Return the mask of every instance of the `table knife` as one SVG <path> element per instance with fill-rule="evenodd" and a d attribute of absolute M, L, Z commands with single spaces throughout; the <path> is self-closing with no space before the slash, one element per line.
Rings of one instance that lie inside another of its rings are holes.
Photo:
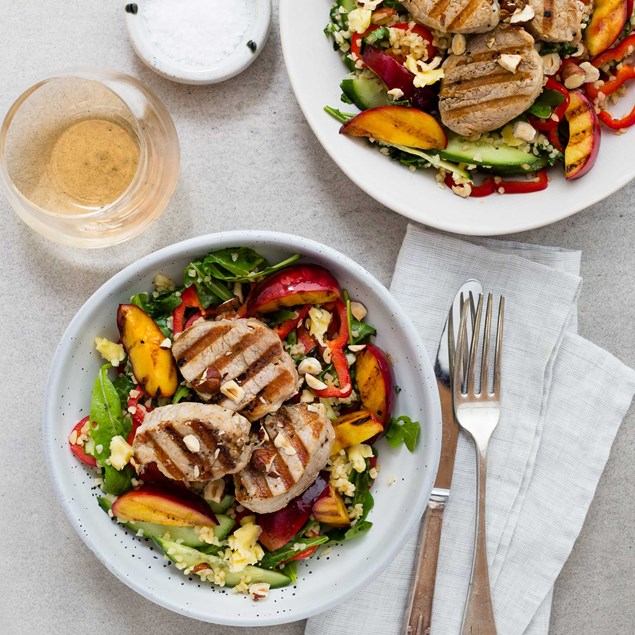
<path fill-rule="evenodd" d="M 461 286 L 455 297 L 442 333 L 435 362 L 435 372 L 441 404 L 442 418 L 442 442 L 440 459 L 435 483 L 425 513 L 420 533 L 418 550 L 413 571 L 413 579 L 403 629 L 403 635 L 429 635 L 430 629 L 435 582 L 444 509 L 449 498 L 459 430 L 454 415 L 451 382 L 453 360 L 460 314 L 462 297 L 466 299 L 472 294 L 476 299 L 482 291 L 482 285 L 477 280 L 469 280 Z"/>

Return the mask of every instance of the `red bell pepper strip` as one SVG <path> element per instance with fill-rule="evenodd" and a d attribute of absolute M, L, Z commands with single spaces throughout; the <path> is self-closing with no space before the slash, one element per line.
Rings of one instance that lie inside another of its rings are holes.
<path fill-rule="evenodd" d="M 315 545 L 310 547 L 285 561 L 284 562 L 296 561 L 308 559 L 313 556 L 318 549 L 320 545 Z"/>
<path fill-rule="evenodd" d="M 586 83 L 585 88 L 588 96 L 592 99 L 596 99 L 600 93 L 605 95 L 609 95 L 615 92 L 625 83 L 635 78 L 635 66 L 623 65 L 615 74 L 613 79 L 604 82 L 601 86 L 597 87 L 592 83 Z"/>
<path fill-rule="evenodd" d="M 438 49 L 433 44 L 433 35 L 427 28 L 417 24 L 410 28 L 410 23 L 398 23 L 387 27 L 405 31 L 412 30 L 412 32 L 418 35 L 427 42 L 427 56 L 425 61 L 434 57 Z M 381 27 L 378 25 L 372 25 L 362 34 L 355 33 L 351 39 L 351 46 L 350 53 L 358 60 L 362 59 L 361 49 L 363 39 L 369 34 Z"/>
<path fill-rule="evenodd" d="M 607 110 L 603 110 L 597 115 L 604 125 L 614 130 L 620 130 L 635 125 L 635 105 L 629 113 L 620 119 L 614 119 Z"/>
<path fill-rule="evenodd" d="M 626 57 L 635 51 L 635 32 L 626 38 L 616 46 L 607 50 L 591 59 L 591 63 L 598 68 L 605 66 L 613 62 L 619 63 Z"/>
<path fill-rule="evenodd" d="M 308 315 L 311 305 L 304 305 L 296 310 L 297 316 L 279 324 L 272 330 L 279 336 L 281 340 L 285 339 L 289 333 L 295 329 L 304 319 Z"/>
<path fill-rule="evenodd" d="M 551 144 L 562 153 L 565 149 L 561 141 L 559 136 L 558 127 L 554 127 L 548 131 L 547 135 Z"/>
<path fill-rule="evenodd" d="M 137 385 L 134 389 L 138 393 L 136 397 L 129 397 L 127 404 L 128 412 L 130 412 L 132 421 L 132 428 L 127 439 L 128 444 L 132 445 L 138 429 L 142 424 L 147 413 L 151 411 L 152 407 L 148 408 L 145 405 L 139 404 L 139 401 L 145 397 L 143 389 Z"/>
<path fill-rule="evenodd" d="M 297 333 L 298 341 L 303 347 L 303 351 L 305 355 L 317 347 L 317 342 L 314 337 L 310 335 L 310 334 L 304 325 L 300 324 L 297 329 Z"/>
<path fill-rule="evenodd" d="M 564 97 L 564 101 L 559 105 L 553 109 L 552 113 L 548 119 L 542 119 L 530 114 L 528 119 L 532 126 L 538 130 L 543 131 L 548 131 L 558 126 L 563 119 L 570 102 L 570 98 L 568 90 L 561 84 L 549 76 L 544 89 L 558 92 Z"/>
<path fill-rule="evenodd" d="M 484 179 L 480 185 L 475 184 L 471 184 L 472 189 L 471 190 L 470 197 L 475 197 L 475 198 L 488 196 L 492 194 L 496 191 L 495 184 L 493 177 L 489 177 Z M 445 185 L 450 188 L 457 186 L 451 173 L 445 175 Z"/>
<path fill-rule="evenodd" d="M 339 329 L 338 333 L 334 339 L 326 341 L 325 343 L 331 354 L 331 360 L 337 374 L 339 387 L 329 386 L 325 389 L 313 391 L 320 397 L 325 398 L 347 398 L 352 392 L 352 383 L 347 359 L 344 350 L 348 343 L 349 338 L 348 319 L 347 311 L 345 303 L 340 300 L 336 300 L 332 305 L 338 316 L 339 320 Z"/>
<path fill-rule="evenodd" d="M 200 310 L 203 315 L 205 315 L 205 310 L 200 303 L 197 292 L 196 287 L 192 284 L 181 293 L 181 304 L 173 311 L 173 332 L 175 336 L 179 334 L 184 330 L 185 314 L 187 308 L 196 308 Z"/>
<path fill-rule="evenodd" d="M 470 197 L 483 197 L 494 193 L 505 194 L 515 194 L 536 192 L 546 189 L 548 185 L 547 169 L 543 169 L 536 172 L 536 179 L 532 180 L 503 180 L 497 181 L 495 177 L 488 177 L 479 185 L 473 185 Z M 446 185 L 451 188 L 456 185 L 452 176 L 448 174 L 445 179 Z"/>
<path fill-rule="evenodd" d="M 635 79 L 635 66 L 623 65 L 615 72 L 614 78 L 604 82 L 601 86 L 597 87 L 592 83 L 586 84 L 586 91 L 588 96 L 593 99 L 597 98 L 600 92 L 605 95 L 609 95 L 615 92 L 624 84 Z M 615 130 L 619 130 L 625 128 L 635 125 L 635 105 L 629 113 L 620 119 L 614 119 L 608 111 L 602 110 L 598 115 L 599 119 L 608 127 Z"/>
<path fill-rule="evenodd" d="M 82 461 L 83 463 L 92 467 L 96 467 L 97 463 L 95 458 L 84 451 L 84 447 L 78 443 L 74 443 L 69 439 L 70 448 L 74 455 Z M 79 436 L 84 425 L 90 421 L 88 415 L 78 422 L 73 428 L 71 435 L 71 437 L 74 431 L 78 437 Z"/>

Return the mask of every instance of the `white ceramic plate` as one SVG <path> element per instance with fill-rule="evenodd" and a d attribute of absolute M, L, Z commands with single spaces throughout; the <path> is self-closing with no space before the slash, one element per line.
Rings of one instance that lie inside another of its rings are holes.
<path fill-rule="evenodd" d="M 547 190 L 529 195 L 499 195 L 464 200 L 437 186 L 431 170 L 412 173 L 406 167 L 382 155 L 365 141 L 337 134 L 340 124 L 322 111 L 325 104 L 349 112 L 357 112 L 356 107 L 341 103 L 339 85 L 347 71 L 338 53 L 333 51 L 332 40 L 324 36 L 323 29 L 328 22 L 332 0 L 281 0 L 279 12 L 282 45 L 288 73 L 297 99 L 311 128 L 324 148 L 349 178 L 367 193 L 382 204 L 411 219 L 447 231 L 471 235 L 496 235 L 522 231 L 550 224 L 573 214 L 610 195 L 635 177 L 635 161 L 628 158 L 635 136 L 634 129 L 619 137 L 604 129 L 599 158 L 593 170 L 581 179 L 567 184 L 557 167 L 549 173 L 553 179 Z M 620 115 L 631 106 L 635 88 L 614 110 Z"/>
<path fill-rule="evenodd" d="M 120 272 L 93 294 L 69 325 L 55 353 L 46 392 L 43 425 L 47 460 L 59 499 L 69 520 L 82 539 L 108 569 L 132 589 L 164 607 L 203 621 L 240 626 L 263 626 L 302 619 L 336 605 L 364 587 L 388 565 L 417 524 L 430 493 L 435 476 L 440 449 L 441 421 L 434 372 L 418 334 L 387 290 L 364 269 L 340 253 L 319 243 L 285 234 L 244 231 L 210 235 L 182 242 L 147 256 Z M 68 437 L 75 422 L 88 414 L 92 385 L 102 361 L 93 348 L 95 335 L 118 339 L 115 318 L 117 304 L 128 301 L 132 293 L 152 289 L 153 276 L 159 271 L 180 280 L 185 266 L 194 258 L 214 249 L 242 245 L 252 247 L 273 261 L 299 251 L 306 260 L 326 266 L 352 295 L 367 305 L 370 322 L 378 328 L 377 344 L 392 354 L 396 382 L 402 389 L 396 400 L 395 412 L 413 417 L 422 423 L 421 441 L 414 454 L 379 443 L 381 471 L 373 492 L 376 502 L 369 518 L 375 525 L 368 535 L 335 548 L 329 555 L 300 564 L 297 584 L 270 592 L 266 601 L 255 603 L 251 599 L 189 579 L 163 560 L 151 544 L 133 536 L 123 527 L 115 524 L 96 504 L 91 471 L 77 461 L 68 448 Z M 386 480 L 392 476 L 397 480 L 389 487 Z"/>
<path fill-rule="evenodd" d="M 143 16 L 144 11 L 154 9 L 151 4 L 138 0 L 136 13 L 126 11 L 126 24 L 132 45 L 140 59 L 150 68 L 167 79 L 185 84 L 202 85 L 218 83 L 229 79 L 239 74 L 252 64 L 265 46 L 270 29 L 272 9 L 270 0 L 252 0 L 244 37 L 232 52 L 208 67 L 194 67 L 178 62 L 165 51 L 156 46 L 148 30 L 147 23 Z M 253 51 L 247 44 L 251 40 L 257 45 Z"/>

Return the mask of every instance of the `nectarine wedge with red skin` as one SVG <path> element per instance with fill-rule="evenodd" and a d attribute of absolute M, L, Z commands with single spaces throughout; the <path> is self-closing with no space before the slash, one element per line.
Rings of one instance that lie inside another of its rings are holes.
<path fill-rule="evenodd" d="M 112 505 L 112 513 L 118 518 L 125 521 L 142 522 L 149 522 L 169 526 L 213 526 L 218 524 L 214 514 L 204 500 L 189 492 L 176 493 L 153 485 L 144 485 L 119 497 Z"/>
<path fill-rule="evenodd" d="M 628 11 L 629 0 L 595 0 L 593 12 L 589 23 L 584 32 L 584 40 L 589 52 L 593 56 L 600 54 L 612 46 L 622 32 L 630 15 Z"/>
<path fill-rule="evenodd" d="M 579 178 L 588 172 L 594 165 L 600 148 L 601 134 L 599 119 L 593 107 L 585 95 L 579 90 L 570 91 L 570 103 L 565 113 L 566 118 L 569 124 L 569 140 L 565 149 L 565 174 L 568 181 Z"/>
<path fill-rule="evenodd" d="M 251 291 L 247 300 L 247 314 L 251 315 L 274 312 L 282 308 L 308 304 L 324 304 L 340 298 L 341 290 L 338 282 L 330 272 L 319 265 L 307 264 L 291 266 L 273 274 L 262 281 Z"/>
<path fill-rule="evenodd" d="M 257 523 L 262 530 L 258 540 L 267 550 L 274 551 L 284 546 L 296 535 L 309 519 L 315 501 L 324 493 L 328 486 L 328 479 L 322 474 L 318 474 L 316 480 L 299 496 L 289 502 L 286 507 L 275 512 L 257 515 Z"/>
<path fill-rule="evenodd" d="M 334 427 L 336 438 L 331 450 L 331 456 L 337 454 L 341 449 L 350 447 L 367 441 L 379 435 L 383 432 L 383 425 L 367 410 L 359 410 L 339 417 L 334 423 Z"/>
<path fill-rule="evenodd" d="M 162 348 L 161 344 L 166 338 L 152 318 L 147 313 L 137 306 L 132 304 L 120 304 L 117 313 L 117 324 L 120 334 L 122 344 L 128 355 L 135 378 L 149 396 L 153 397 L 174 395 L 178 386 L 178 377 L 176 364 L 169 348 Z"/>
<path fill-rule="evenodd" d="M 362 352 L 357 356 L 356 373 L 356 380 L 362 406 L 367 410 L 385 427 L 391 416 L 395 398 L 393 372 L 385 352 L 375 345 L 368 344 Z"/>
<path fill-rule="evenodd" d="M 401 106 L 382 106 L 366 110 L 351 119 L 341 127 L 340 133 L 360 137 L 371 137 L 377 140 L 393 145 L 400 145 L 424 150 L 431 149 L 444 149 L 447 145 L 447 136 L 442 127 L 433 116 L 418 109 Z"/>
<path fill-rule="evenodd" d="M 344 528 L 350 526 L 351 522 L 348 516 L 346 506 L 342 498 L 330 484 L 328 490 L 314 503 L 312 511 L 315 520 L 333 527 Z"/>

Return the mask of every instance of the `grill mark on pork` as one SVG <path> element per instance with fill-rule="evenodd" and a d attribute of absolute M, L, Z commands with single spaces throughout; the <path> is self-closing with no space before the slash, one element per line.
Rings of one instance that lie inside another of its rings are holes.
<path fill-rule="evenodd" d="M 443 124 L 460 135 L 468 136 L 494 130 L 509 122 L 530 107 L 542 89 L 543 73 L 543 61 L 534 48 L 534 39 L 520 27 L 507 26 L 497 28 L 492 32 L 470 37 L 467 44 L 467 51 L 460 55 L 450 55 L 443 63 L 444 77 L 441 84 L 439 103 L 439 110 Z M 519 58 L 515 72 L 508 70 L 499 63 L 502 55 L 513 55 Z"/>
<path fill-rule="evenodd" d="M 461 28 L 478 9 L 482 4 L 482 0 L 470 0 L 468 4 L 461 10 L 447 26 L 447 30 L 450 32 Z"/>
<path fill-rule="evenodd" d="M 260 333 L 257 331 L 251 331 L 243 335 L 243 336 L 231 349 L 231 355 L 226 355 L 222 356 L 214 362 L 214 365 L 221 374 L 227 374 L 226 379 L 236 379 L 225 372 L 227 368 L 233 364 L 237 358 L 244 354 L 249 348 L 258 343 L 261 337 Z"/>
<path fill-rule="evenodd" d="M 186 402 L 159 407 L 147 415 L 133 442 L 134 459 L 141 468 L 149 463 L 156 463 L 158 469 L 166 476 L 175 480 L 194 482 L 214 480 L 241 470 L 249 461 L 252 450 L 250 439 L 251 425 L 247 419 L 234 412 L 215 405 Z"/>
<path fill-rule="evenodd" d="M 400 0 L 402 5 L 409 11 L 415 21 L 442 32 L 457 33 L 479 33 L 491 30 L 500 22 L 500 8 L 498 0 Z"/>
<path fill-rule="evenodd" d="M 496 61 L 501 54 L 523 54 L 523 49 L 517 45 L 512 45 L 505 47 L 498 48 L 495 50 L 490 49 L 474 54 L 470 54 L 469 52 L 455 60 L 455 66 L 458 68 L 475 64 Z"/>
<path fill-rule="evenodd" d="M 148 433 L 147 438 L 152 445 L 156 455 L 162 465 L 169 473 L 170 477 L 176 480 L 183 480 L 185 475 L 173 462 L 169 454 L 164 449 L 160 442 L 155 435 Z"/>
<path fill-rule="evenodd" d="M 454 82 L 449 83 L 447 90 L 447 97 L 456 97 L 458 92 L 476 87 L 499 85 L 507 83 L 514 79 L 519 80 L 529 79 L 529 74 L 520 72 L 511 77 L 509 73 L 505 71 L 498 74 L 493 74 L 488 77 L 464 80 L 457 80 Z M 456 86 L 453 92 L 452 87 Z"/>
<path fill-rule="evenodd" d="M 173 344 L 173 356 L 179 361 L 182 374 L 191 384 L 201 398 L 206 401 L 215 401 L 227 409 L 247 414 L 251 420 L 255 420 L 278 409 L 283 403 L 297 392 L 297 373 L 294 362 L 284 350 L 280 338 L 262 322 L 252 318 L 224 320 L 216 322 L 198 322 L 185 331 Z M 219 392 L 224 382 L 235 381 L 243 390 L 243 395 L 234 399 L 205 388 L 206 384 L 200 380 L 211 367 L 222 377 Z"/>
<path fill-rule="evenodd" d="M 429 12 L 429 18 L 436 19 L 445 14 L 452 0 L 440 0 Z"/>
<path fill-rule="evenodd" d="M 582 17 L 580 6 L 577 0 L 529 0 L 530 6 L 534 9 L 535 17 L 528 23 L 527 27 L 538 39 L 550 42 L 571 42 L 580 36 Z"/>
<path fill-rule="evenodd" d="M 522 95 L 517 95 L 515 96 L 494 98 L 488 99 L 482 101 L 483 106 L 487 105 L 488 108 L 495 108 L 502 105 L 513 105 L 524 100 L 526 98 Z M 453 109 L 453 115 L 461 117 L 462 114 L 473 112 L 476 108 L 471 104 Z"/>
<path fill-rule="evenodd" d="M 206 349 L 212 346 L 217 341 L 226 335 L 231 329 L 231 325 L 220 325 L 215 329 L 208 332 L 201 337 L 186 350 L 182 357 L 189 363 Z M 178 365 L 182 366 L 185 364 L 180 364 Z"/>
<path fill-rule="evenodd" d="M 282 508 L 291 500 L 302 493 L 313 481 L 319 472 L 326 464 L 335 435 L 332 425 L 326 416 L 324 406 L 317 406 L 310 410 L 305 403 L 291 406 L 284 406 L 276 413 L 266 418 L 262 425 L 262 449 L 275 457 L 268 472 L 264 471 L 261 465 L 256 467 L 251 464 L 234 475 L 236 498 L 246 508 L 257 513 L 269 513 Z"/>
<path fill-rule="evenodd" d="M 283 433 L 295 452 L 298 459 L 303 467 L 307 466 L 309 459 L 309 454 L 298 433 L 296 432 L 287 410 L 285 409 L 280 411 L 280 416 L 282 427 L 277 429 Z"/>

